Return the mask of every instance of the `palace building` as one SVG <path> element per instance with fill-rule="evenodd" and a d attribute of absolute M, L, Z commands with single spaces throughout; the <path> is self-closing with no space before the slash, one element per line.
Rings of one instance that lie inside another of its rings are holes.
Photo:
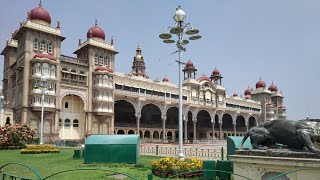
<path fill-rule="evenodd" d="M 3 95 L 7 102 L 3 124 L 7 122 L 14 123 L 27 124 L 33 128 L 40 130 L 42 99 L 44 93 L 44 132 L 46 139 L 80 140 L 91 134 L 139 134 L 142 139 L 151 142 L 160 142 L 175 141 L 178 137 L 178 85 L 170 82 L 169 77 L 164 77 L 162 81 L 153 80 L 148 77 L 146 69 L 147 60 L 143 58 L 141 47 L 137 46 L 131 72 L 123 73 L 115 71 L 116 55 L 117 55 L 112 36 L 109 44 L 103 30 L 97 23 L 87 30 L 87 39 L 83 42 L 79 39 L 78 48 L 74 51 L 75 57 L 63 56 L 60 50 L 61 44 L 65 38 L 61 33 L 59 20 L 53 28 L 50 15 L 41 4 L 37 7 L 28 12 L 26 21 L 20 23 L 20 27 L 12 33 L 12 36 L 1 53 L 4 57 L 3 82 Z M 185 142 L 216 138 L 222 139 L 228 135 L 243 135 L 252 127 L 269 120 L 286 118 L 283 102 L 283 96 L 275 84 L 271 84 L 269 89 L 261 79 L 257 82 L 255 89 L 247 88 L 242 96 L 235 94 L 228 96 L 222 82 L 222 76 L 219 70 L 214 69 L 210 77 L 202 76 L 196 77 L 196 66 L 190 59 L 184 66 L 183 95 L 183 134 Z M 46 83 L 47 89 L 40 88 L 42 82 Z"/>

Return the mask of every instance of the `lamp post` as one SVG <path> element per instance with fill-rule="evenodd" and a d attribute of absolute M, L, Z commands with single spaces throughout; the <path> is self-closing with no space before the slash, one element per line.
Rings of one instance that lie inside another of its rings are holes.
<path fill-rule="evenodd" d="M 190 23 L 186 23 L 184 22 L 186 18 L 185 12 L 182 10 L 181 6 L 177 6 L 175 14 L 173 17 L 176 23 L 176 27 L 169 27 L 170 31 L 170 33 L 164 33 L 159 35 L 159 37 L 164 40 L 162 41 L 165 43 L 176 43 L 178 50 L 179 57 L 177 61 L 178 65 L 179 79 L 179 127 L 179 159 L 184 159 L 183 146 L 183 137 L 182 128 L 183 124 L 182 119 L 182 87 L 181 74 L 182 68 L 181 70 L 181 65 L 185 63 L 181 62 L 182 51 L 186 51 L 185 45 L 189 43 L 189 40 L 195 40 L 197 40 L 201 38 L 201 36 L 196 34 L 200 31 L 198 30 L 193 28 L 192 24 Z M 178 39 L 177 41 L 171 39 L 172 35 L 176 35 Z M 183 38 L 184 34 L 190 35 L 189 39 L 188 40 Z"/>
<path fill-rule="evenodd" d="M 48 84 L 47 79 L 46 77 L 42 75 L 40 80 L 41 81 L 37 83 L 37 88 L 38 86 L 41 90 L 41 117 L 40 134 L 40 144 L 41 144 L 45 143 L 43 141 L 43 137 L 44 121 L 44 96 L 46 92 L 50 87 L 49 86 L 49 82 Z"/>

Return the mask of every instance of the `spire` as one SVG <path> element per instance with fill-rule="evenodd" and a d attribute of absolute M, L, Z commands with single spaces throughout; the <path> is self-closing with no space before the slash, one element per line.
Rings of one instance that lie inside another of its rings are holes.
<path fill-rule="evenodd" d="M 27 14 L 27 19 L 30 20 L 30 11 L 28 11 Z"/>
<path fill-rule="evenodd" d="M 111 45 L 114 45 L 114 36 L 112 36 L 111 39 Z"/>
<path fill-rule="evenodd" d="M 95 26 L 99 25 L 98 24 L 98 22 L 96 18 L 95 20 Z"/>
<path fill-rule="evenodd" d="M 39 5 L 41 8 L 42 4 L 42 0 L 39 1 Z"/>
<path fill-rule="evenodd" d="M 57 23 L 57 28 L 60 29 L 60 20 L 58 20 Z"/>
<path fill-rule="evenodd" d="M 78 42 L 78 46 L 82 45 L 81 44 L 81 39 L 79 37 Z"/>

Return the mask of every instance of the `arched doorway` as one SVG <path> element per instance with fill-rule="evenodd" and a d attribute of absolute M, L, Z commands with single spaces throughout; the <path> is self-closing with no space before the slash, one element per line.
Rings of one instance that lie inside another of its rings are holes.
<path fill-rule="evenodd" d="M 252 116 L 251 116 L 248 121 L 249 129 L 251 129 L 253 127 L 257 126 L 257 124 L 256 119 Z"/>
<path fill-rule="evenodd" d="M 237 116 L 236 123 L 236 131 L 239 132 L 246 132 L 245 119 L 242 115 L 238 115 L 240 116 Z"/>
<path fill-rule="evenodd" d="M 178 129 L 178 112 L 179 114 L 178 110 L 179 111 L 177 107 L 170 107 L 167 111 L 166 116 L 167 114 L 166 124 L 166 128 L 171 129 Z"/>
<path fill-rule="evenodd" d="M 158 106 L 157 106 L 153 104 L 148 104 L 144 106 L 143 107 L 141 111 L 140 128 L 153 128 L 162 129 L 161 112 Z"/>
<path fill-rule="evenodd" d="M 62 98 L 61 105 L 61 110 L 60 115 L 61 123 L 59 129 L 59 135 L 60 139 L 79 139 L 84 138 L 85 132 L 84 133 L 85 125 L 85 118 L 84 103 L 82 99 L 79 96 L 71 94 L 66 96 Z"/>
<path fill-rule="evenodd" d="M 206 111 L 204 110 L 202 110 L 198 112 L 197 117 L 197 135 L 197 139 L 205 139 L 210 138 L 206 136 L 208 132 L 212 132 L 212 127 L 210 114 Z"/>
<path fill-rule="evenodd" d="M 128 134 L 134 134 L 136 133 L 132 130 L 130 130 L 129 129 Z"/>
<path fill-rule="evenodd" d="M 118 130 L 117 134 L 125 134 L 124 130 Z"/>
<path fill-rule="evenodd" d="M 229 114 L 227 113 L 223 115 L 222 122 L 222 131 L 227 132 L 225 131 L 233 132 L 233 125 L 232 116 Z M 231 133 L 227 134 L 230 135 L 230 134 Z M 224 138 L 226 138 L 225 135 Z"/>
<path fill-rule="evenodd" d="M 193 116 L 191 111 L 188 112 L 187 121 L 187 138 L 188 140 L 192 140 L 194 136 L 193 135 L 193 125 L 192 116 Z"/>
<path fill-rule="evenodd" d="M 135 112 L 134 106 L 129 102 L 124 100 L 119 100 L 115 102 L 114 107 L 114 111 L 115 115 L 114 120 L 114 126 L 118 128 L 119 127 L 136 127 L 136 123 Z"/>

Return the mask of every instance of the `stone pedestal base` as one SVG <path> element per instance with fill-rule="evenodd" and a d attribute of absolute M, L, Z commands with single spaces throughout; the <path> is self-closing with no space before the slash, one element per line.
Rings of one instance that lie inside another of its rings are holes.
<path fill-rule="evenodd" d="M 320 159 L 312 158 L 290 157 L 276 157 L 268 156 L 250 155 L 251 153 L 247 153 L 248 155 L 242 155 L 245 154 L 243 151 L 241 155 L 230 155 L 229 158 L 233 162 L 234 174 L 238 174 L 255 180 L 269 180 L 270 178 L 285 172 L 288 171 L 302 169 L 312 169 L 310 170 L 304 170 L 291 173 L 275 180 L 316 180 L 320 179 Z M 240 177 L 236 176 L 235 175 L 234 179 L 239 180 L 245 179 Z M 255 152 L 252 154 L 260 154 Z"/>

